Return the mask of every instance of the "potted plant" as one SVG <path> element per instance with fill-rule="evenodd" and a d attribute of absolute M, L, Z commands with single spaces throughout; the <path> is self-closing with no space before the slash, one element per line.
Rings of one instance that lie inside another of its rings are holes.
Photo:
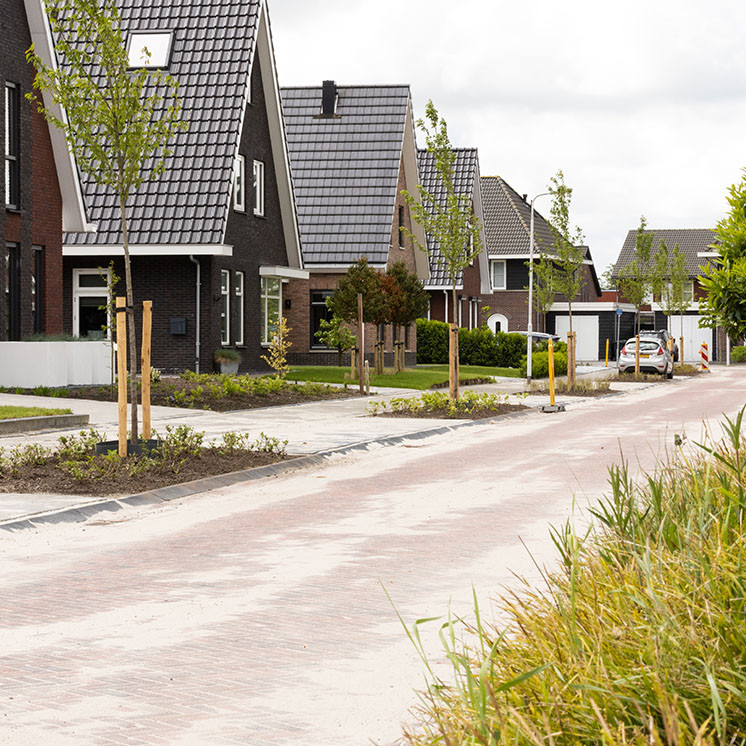
<path fill-rule="evenodd" d="M 237 350 L 228 348 L 218 348 L 214 354 L 214 363 L 219 366 L 220 373 L 232 375 L 237 373 L 241 359 L 241 355 Z"/>

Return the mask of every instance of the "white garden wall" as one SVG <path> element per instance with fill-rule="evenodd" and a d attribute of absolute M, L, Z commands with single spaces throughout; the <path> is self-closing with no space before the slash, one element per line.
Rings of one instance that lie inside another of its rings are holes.
<path fill-rule="evenodd" d="M 17 387 L 30 388 L 38 386 L 102 385 L 111 382 L 111 364 L 109 343 L 105 341 L 79 342 L 0 342 L 0 385 L 7 387 Z"/>

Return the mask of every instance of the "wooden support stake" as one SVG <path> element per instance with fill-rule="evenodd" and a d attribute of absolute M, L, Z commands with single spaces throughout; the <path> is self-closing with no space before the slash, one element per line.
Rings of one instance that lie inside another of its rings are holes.
<path fill-rule="evenodd" d="M 142 339 L 141 356 L 141 379 L 142 387 L 141 391 L 142 407 L 142 430 L 144 439 L 150 439 L 151 435 L 151 341 L 152 319 L 152 301 L 143 301 Z"/>
<path fill-rule="evenodd" d="M 358 321 L 357 338 L 359 354 L 358 355 L 358 369 L 359 391 L 360 395 L 364 395 L 364 373 L 363 369 L 364 351 L 364 332 L 363 309 L 363 297 L 361 293 L 358 293 L 357 297 L 358 305 Z"/>
<path fill-rule="evenodd" d="M 118 393 L 118 448 L 119 456 L 123 458 L 127 457 L 127 344 L 126 321 L 126 298 L 117 296 L 116 301 L 117 359 Z"/>

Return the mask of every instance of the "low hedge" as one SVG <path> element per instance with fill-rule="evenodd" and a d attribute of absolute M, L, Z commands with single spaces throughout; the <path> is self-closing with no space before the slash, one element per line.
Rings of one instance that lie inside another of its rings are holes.
<path fill-rule="evenodd" d="M 737 363 L 741 363 L 746 362 L 746 346 L 734 346 L 731 351 L 731 361 Z"/>
<path fill-rule="evenodd" d="M 462 365 L 470 365 L 518 368 L 525 353 L 526 338 L 520 335 L 500 332 L 496 334 L 485 326 L 473 330 L 459 329 L 459 358 Z M 417 362 L 421 364 L 446 364 L 448 360 L 448 324 L 439 321 L 417 320 Z"/>
<path fill-rule="evenodd" d="M 546 378 L 549 374 L 548 352 L 544 351 L 534 352 L 532 356 L 532 378 Z M 565 352 L 555 352 L 554 357 L 554 369 L 555 375 L 563 375 L 567 373 L 567 357 Z M 521 363 L 521 375 L 525 377 L 527 370 L 527 360 L 525 355 Z"/>

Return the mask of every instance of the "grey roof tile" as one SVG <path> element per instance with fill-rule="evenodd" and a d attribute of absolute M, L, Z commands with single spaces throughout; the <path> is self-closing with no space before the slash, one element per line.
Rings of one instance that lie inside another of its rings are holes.
<path fill-rule="evenodd" d="M 166 161 L 165 171 L 158 180 L 146 180 L 128 202 L 130 242 L 134 244 L 220 244 L 222 240 L 232 184 L 233 157 L 243 111 L 245 87 L 257 34 L 261 0 L 162 0 L 152 5 L 141 0 L 117 0 L 124 30 L 159 29 L 174 31 L 174 39 L 168 73 L 178 81 L 183 117 L 189 126 L 188 131 L 177 135 L 171 145 L 175 155 Z M 64 241 L 69 245 L 121 245 L 117 201 L 112 191 L 83 176 L 83 188 L 90 220 L 99 227 L 95 234 L 67 234 Z"/>
<path fill-rule="evenodd" d="M 388 258 L 405 126 L 410 104 L 409 86 L 382 86 L 364 87 L 338 86 L 337 118 L 320 118 L 321 87 L 299 88 L 282 88 L 281 93 L 297 205 L 304 264 L 352 264 L 364 255 L 374 264 L 385 264 Z"/>

